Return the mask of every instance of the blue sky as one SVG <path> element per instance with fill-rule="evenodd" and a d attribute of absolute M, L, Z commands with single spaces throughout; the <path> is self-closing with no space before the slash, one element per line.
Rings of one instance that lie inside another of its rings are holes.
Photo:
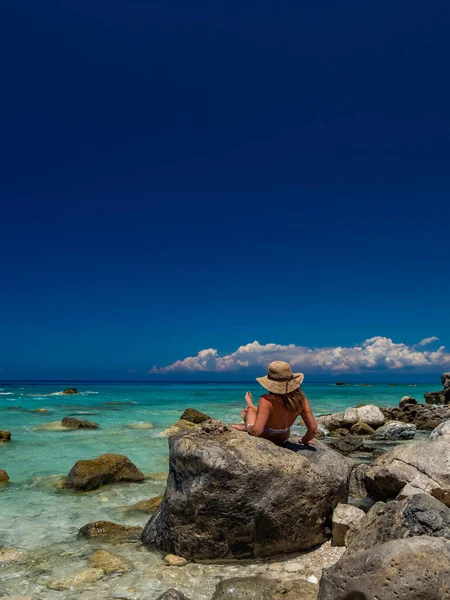
<path fill-rule="evenodd" d="M 285 2 L 77 1 L 3 3 L 0 9 L 0 46 L 2 53 L 2 120 L 0 168 L 1 219 L 0 378 L 112 378 L 121 379 L 188 378 L 249 379 L 275 352 L 299 363 L 313 380 L 345 376 L 367 379 L 428 378 L 449 367 L 450 337 L 449 301 L 450 79 L 449 2 L 369 2 L 351 1 Z M 172 369 L 158 370 L 193 356 L 193 361 Z M 196 355 L 213 348 L 206 363 Z M 440 339 L 416 346 L 430 336 Z"/>

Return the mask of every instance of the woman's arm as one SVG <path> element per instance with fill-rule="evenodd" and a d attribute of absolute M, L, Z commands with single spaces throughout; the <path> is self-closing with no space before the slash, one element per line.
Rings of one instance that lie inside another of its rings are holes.
<path fill-rule="evenodd" d="M 257 437 L 261 436 L 264 431 L 265 426 L 270 416 L 271 404 L 267 399 L 261 396 L 256 411 L 256 417 L 254 423 L 249 423 L 250 414 L 254 414 L 255 410 L 254 406 L 249 408 L 247 415 L 247 421 L 246 430 L 249 434 Z"/>
<path fill-rule="evenodd" d="M 300 414 L 307 428 L 307 432 L 302 439 L 302 443 L 307 444 L 317 435 L 318 427 L 310 406 L 309 402 L 305 397 L 304 407 Z"/>

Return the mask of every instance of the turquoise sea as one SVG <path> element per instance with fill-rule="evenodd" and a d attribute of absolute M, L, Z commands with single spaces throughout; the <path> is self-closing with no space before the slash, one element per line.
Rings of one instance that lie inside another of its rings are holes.
<path fill-rule="evenodd" d="M 238 422 L 246 391 L 251 391 L 256 400 L 263 390 L 255 383 L 114 383 L 70 382 L 0 383 L 0 428 L 12 432 L 12 443 L 0 444 L 0 469 L 6 470 L 11 478 L 9 484 L 0 486 L 0 548 L 16 548 L 32 559 L 0 566 L 0 592 L 37 593 L 39 597 L 66 597 L 64 592 L 52 592 L 45 587 L 50 579 L 64 576 L 76 567 L 86 566 L 86 556 L 91 550 L 86 541 L 76 541 L 76 533 L 82 525 L 95 520 L 108 520 L 120 523 L 145 525 L 148 516 L 127 511 L 128 506 L 161 493 L 165 486 L 164 478 L 168 469 L 168 443 L 164 432 L 187 407 L 194 407 L 212 416 L 228 422 Z M 66 475 L 77 460 L 95 457 L 106 452 L 126 454 L 145 474 L 152 474 L 153 478 L 141 484 L 108 486 L 87 495 L 57 490 L 55 484 L 62 475 Z M 396 405 L 403 395 L 412 395 L 422 401 L 424 392 L 434 389 L 434 384 L 364 386 L 353 384 L 343 387 L 330 384 L 305 384 L 304 389 L 317 416 L 363 403 L 371 403 L 381 406 Z M 101 427 L 97 430 L 58 431 L 46 429 L 49 424 L 71 415 L 97 422 Z M 143 560 L 141 552 L 146 552 L 145 564 L 152 564 L 149 551 L 134 549 L 134 564 Z M 70 396 L 57 394 L 63 389 L 75 385 L 80 393 Z M 156 574 L 150 590 L 162 589 L 165 583 Z M 49 412 L 34 412 L 45 408 Z"/>

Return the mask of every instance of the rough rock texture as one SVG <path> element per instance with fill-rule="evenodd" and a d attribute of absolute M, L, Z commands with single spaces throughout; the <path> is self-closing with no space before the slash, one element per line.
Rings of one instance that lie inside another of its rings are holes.
<path fill-rule="evenodd" d="M 173 588 L 171 588 L 155 599 L 158 600 L 189 600 L 183 593 Z"/>
<path fill-rule="evenodd" d="M 392 407 L 382 409 L 386 419 L 415 424 L 418 430 L 432 430 L 444 421 L 450 419 L 450 405 L 442 406 L 436 406 L 421 404 L 407 404 L 400 408 Z"/>
<path fill-rule="evenodd" d="M 399 403 L 399 407 L 402 408 L 405 406 L 410 405 L 416 405 L 419 403 L 418 402 L 414 397 L 410 396 L 403 396 Z"/>
<path fill-rule="evenodd" d="M 200 424 L 209 419 L 211 419 L 211 417 L 194 408 L 189 408 L 185 410 L 180 418 L 180 420 L 188 421 L 196 424 Z"/>
<path fill-rule="evenodd" d="M 173 554 L 169 554 L 164 557 L 164 563 L 169 566 L 181 567 L 186 565 L 189 562 L 184 558 Z"/>
<path fill-rule="evenodd" d="M 163 498 L 163 494 L 162 494 L 150 499 L 140 501 L 133 505 L 128 508 L 128 510 L 132 511 L 148 513 L 149 514 L 153 514 L 161 503 Z"/>
<path fill-rule="evenodd" d="M 331 431 L 331 436 L 334 437 L 341 437 L 349 435 L 349 433 L 350 433 L 348 429 L 340 427 Z"/>
<path fill-rule="evenodd" d="M 450 600 L 450 542 L 442 538 L 434 538 L 423 536 L 387 542 L 365 551 L 349 554 L 345 553 L 335 565 L 325 570 L 320 581 L 318 600 Z"/>
<path fill-rule="evenodd" d="M 373 405 L 366 405 L 356 409 L 358 417 L 358 421 L 363 422 L 367 424 L 373 428 L 377 428 L 384 424 L 385 418 L 381 410 L 377 406 Z"/>
<path fill-rule="evenodd" d="M 128 565 L 120 558 L 106 551 L 101 550 L 94 553 L 90 558 L 90 563 L 93 568 L 98 568 L 103 570 L 107 574 L 125 572 L 129 570 Z"/>
<path fill-rule="evenodd" d="M 132 543 L 138 541 L 142 532 L 142 528 L 138 526 L 126 526 L 106 521 L 97 521 L 84 525 L 78 532 L 78 538 L 99 538 L 105 541 L 116 543 Z"/>
<path fill-rule="evenodd" d="M 367 491 L 365 486 L 364 479 L 366 471 L 370 468 L 369 464 L 362 463 L 362 464 L 355 465 L 351 472 L 350 477 L 349 493 L 351 497 L 358 498 L 365 498 L 367 495 Z"/>
<path fill-rule="evenodd" d="M 66 395 L 73 395 L 78 393 L 78 392 L 77 388 L 71 387 L 73 388 L 66 388 L 62 393 Z"/>
<path fill-rule="evenodd" d="M 144 480 L 144 475 L 127 457 L 117 454 L 104 454 L 95 459 L 78 461 L 72 468 L 67 477 L 64 484 L 66 488 L 80 491 L 87 491 L 95 489 L 105 484 L 123 482 L 138 482 Z"/>
<path fill-rule="evenodd" d="M 351 426 L 350 432 L 351 434 L 364 436 L 365 435 L 371 435 L 374 431 L 374 429 L 369 425 L 365 423 L 361 422 L 358 422 Z"/>
<path fill-rule="evenodd" d="M 352 529 L 347 535 L 347 552 L 355 552 L 369 549 L 377 545 L 391 540 L 424 535 L 432 537 L 443 537 L 450 540 L 450 509 L 439 501 L 425 493 L 417 493 L 401 501 L 394 500 L 387 503 L 377 502 L 361 520 L 357 529 Z"/>
<path fill-rule="evenodd" d="M 95 582 L 103 578 L 106 575 L 102 569 L 94 568 L 88 568 L 79 571 L 73 575 L 71 577 L 54 581 L 47 585 L 50 589 L 62 591 L 63 590 L 76 589 L 80 589 L 91 583 Z"/>
<path fill-rule="evenodd" d="M 180 420 L 176 422 L 164 431 L 164 436 L 170 437 L 184 431 L 193 431 L 200 430 L 201 427 L 200 424 L 196 424 L 189 421 L 184 420 Z"/>
<path fill-rule="evenodd" d="M 432 405 L 439 405 L 446 404 L 450 403 L 450 389 L 436 392 L 424 393 L 425 403 Z"/>
<path fill-rule="evenodd" d="M 8 473 L 4 470 L 1 470 L 0 468 L 0 484 L 3 484 L 8 482 L 9 481 L 9 477 Z"/>
<path fill-rule="evenodd" d="M 373 428 L 379 427 L 384 423 L 385 419 L 384 415 L 379 408 L 374 405 L 365 405 L 355 408 L 348 408 L 342 412 L 318 417 L 316 422 L 330 431 L 331 431 L 341 428 L 349 429 L 358 423 L 364 423 Z"/>
<path fill-rule="evenodd" d="M 93 422 L 83 419 L 78 419 L 74 417 L 64 417 L 61 422 L 62 426 L 67 428 L 74 429 L 98 429 L 99 427 L 98 423 Z"/>
<path fill-rule="evenodd" d="M 4 442 L 8 442 L 11 441 L 11 433 L 8 431 L 4 430 L 0 430 L 0 443 Z"/>
<path fill-rule="evenodd" d="M 401 445 L 379 457 L 365 473 L 364 482 L 369 495 L 376 500 L 394 499 L 408 482 L 433 496 L 450 507 L 450 436 L 444 436 L 437 440 Z"/>
<path fill-rule="evenodd" d="M 347 504 L 338 504 L 333 513 L 332 522 L 332 533 L 333 545 L 338 546 L 346 546 L 346 538 L 350 531 L 358 531 L 362 518 L 365 517 L 365 513 L 360 509 L 354 506 Z"/>
<path fill-rule="evenodd" d="M 329 446 L 340 453 L 344 455 L 348 455 L 355 452 L 362 451 L 366 448 L 362 437 L 349 434 L 349 435 L 334 439 L 328 443 Z"/>
<path fill-rule="evenodd" d="M 430 440 L 434 440 L 438 439 L 443 436 L 450 436 L 450 419 L 446 421 L 445 421 L 439 425 L 434 429 L 430 435 Z"/>
<path fill-rule="evenodd" d="M 244 558 L 270 556 L 286 552 L 308 549 L 325 541 L 329 536 L 328 521 L 336 504 L 347 500 L 350 471 L 354 462 L 342 457 L 320 442 L 315 446 L 304 446 L 292 441 L 280 447 L 267 440 L 233 430 L 214 435 L 202 430 L 177 434 L 169 438 L 170 458 L 170 470 L 164 500 L 145 528 L 141 541 L 159 549 L 188 558 Z"/>
<path fill-rule="evenodd" d="M 268 579 L 256 577 L 239 577 L 223 580 L 217 584 L 212 600 L 312 600 L 316 600 L 318 591 L 318 586 L 303 579 L 296 580 L 288 582 L 282 582 L 272 579 Z"/>
<path fill-rule="evenodd" d="M 414 438 L 416 431 L 416 426 L 413 424 L 405 423 L 397 421 L 392 421 L 385 424 L 374 432 L 371 437 L 375 440 L 408 440 Z"/>

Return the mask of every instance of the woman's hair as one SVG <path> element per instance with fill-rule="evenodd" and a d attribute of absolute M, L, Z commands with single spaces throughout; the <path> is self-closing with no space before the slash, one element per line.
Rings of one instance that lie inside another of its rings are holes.
<path fill-rule="evenodd" d="M 287 410 L 290 412 L 300 413 L 304 409 L 306 398 L 301 388 L 295 390 L 286 394 L 270 394 L 281 398 Z"/>

